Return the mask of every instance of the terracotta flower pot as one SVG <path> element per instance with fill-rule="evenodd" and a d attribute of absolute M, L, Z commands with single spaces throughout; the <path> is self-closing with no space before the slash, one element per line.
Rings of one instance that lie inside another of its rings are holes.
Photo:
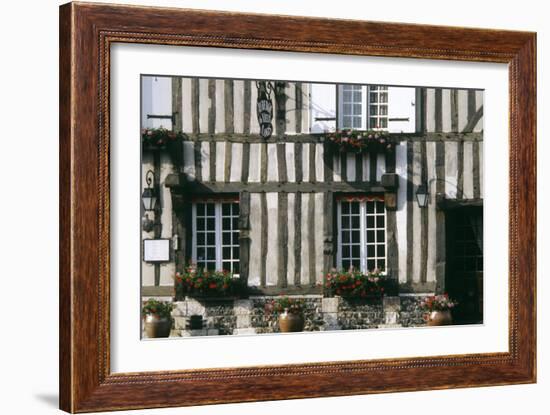
<path fill-rule="evenodd" d="M 169 337 L 171 329 L 172 323 L 171 318 L 163 317 L 161 318 L 154 314 L 147 314 L 145 317 L 144 325 L 147 338 L 156 338 Z"/>
<path fill-rule="evenodd" d="M 280 331 L 284 333 L 287 332 L 299 332 L 303 331 L 304 325 L 304 318 L 302 314 L 290 313 L 286 311 L 279 315 L 278 319 Z"/>
<path fill-rule="evenodd" d="M 445 310 L 443 311 L 433 311 L 429 314 L 427 324 L 429 326 L 437 326 L 452 325 L 452 316 L 450 310 Z"/>

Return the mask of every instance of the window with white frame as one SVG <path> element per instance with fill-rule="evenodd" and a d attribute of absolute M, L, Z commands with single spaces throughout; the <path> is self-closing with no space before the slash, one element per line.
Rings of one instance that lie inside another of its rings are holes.
<path fill-rule="evenodd" d="M 338 267 L 346 270 L 352 267 L 364 272 L 378 269 L 383 271 L 386 267 L 386 216 L 383 198 L 376 196 L 348 196 L 339 198 L 337 205 L 338 243 L 337 257 Z"/>
<path fill-rule="evenodd" d="M 388 86 L 368 85 L 368 117 L 369 129 L 375 130 L 379 129 L 383 130 L 388 128 Z"/>
<path fill-rule="evenodd" d="M 368 129 L 377 130 L 383 130 L 388 129 L 388 87 L 376 85 L 355 85 L 343 84 L 338 87 L 339 106 L 338 127 L 341 129 L 349 129 L 364 130 Z"/>
<path fill-rule="evenodd" d="M 239 212 L 239 204 L 237 200 L 196 200 L 192 205 L 192 258 L 197 267 L 212 270 L 226 270 L 235 274 L 239 274 L 239 230 L 238 226 Z"/>

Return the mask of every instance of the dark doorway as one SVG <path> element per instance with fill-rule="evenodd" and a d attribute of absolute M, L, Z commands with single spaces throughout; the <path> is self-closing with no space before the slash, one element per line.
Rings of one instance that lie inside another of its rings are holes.
<path fill-rule="evenodd" d="M 446 210 L 446 229 L 447 251 L 445 288 L 450 297 L 458 301 L 458 305 L 453 311 L 453 319 L 455 324 L 474 324 L 483 322 L 483 209 L 479 206 L 467 206 Z"/>

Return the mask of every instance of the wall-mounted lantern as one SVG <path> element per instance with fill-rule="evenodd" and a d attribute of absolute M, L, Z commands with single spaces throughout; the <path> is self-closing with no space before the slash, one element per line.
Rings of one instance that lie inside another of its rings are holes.
<path fill-rule="evenodd" d="M 424 183 L 418 186 L 416 193 L 417 202 L 420 208 L 424 208 L 428 206 L 430 197 L 428 186 L 428 185 Z"/>
<path fill-rule="evenodd" d="M 154 226 L 154 221 L 149 218 L 147 212 L 152 212 L 155 210 L 157 199 L 156 189 L 154 187 L 154 174 L 152 170 L 148 170 L 146 174 L 145 179 L 147 186 L 143 191 L 141 198 L 142 198 L 143 207 L 146 213 L 142 219 L 142 228 L 145 232 L 149 232 L 153 230 Z"/>
<path fill-rule="evenodd" d="M 271 137 L 273 130 L 272 120 L 273 116 L 273 104 L 271 94 L 273 87 L 270 82 L 262 81 L 257 81 L 256 86 L 258 91 L 257 98 L 257 116 L 260 129 L 260 136 L 265 139 Z"/>

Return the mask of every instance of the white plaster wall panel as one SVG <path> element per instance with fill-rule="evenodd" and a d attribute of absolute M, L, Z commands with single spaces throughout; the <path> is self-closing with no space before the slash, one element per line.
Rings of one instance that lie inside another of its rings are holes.
<path fill-rule="evenodd" d="M 468 199 L 473 198 L 474 194 L 473 187 L 473 142 L 464 142 L 464 150 L 463 154 L 464 158 L 463 165 L 463 198 Z"/>
<path fill-rule="evenodd" d="M 261 261 L 263 260 L 261 253 L 261 236 L 262 232 L 261 227 L 261 208 L 260 193 L 251 193 L 250 198 L 250 251 L 249 274 L 249 285 L 260 286 Z"/>
<path fill-rule="evenodd" d="M 309 158 L 310 154 L 309 147 L 310 144 L 304 143 L 302 146 L 302 178 L 303 182 L 309 182 L 310 173 L 309 172 Z"/>
<path fill-rule="evenodd" d="M 267 146 L 267 181 L 274 182 L 278 182 L 279 180 L 278 164 L 277 153 L 277 145 L 270 142 Z"/>
<path fill-rule="evenodd" d="M 286 167 L 287 165 L 287 178 L 288 182 L 296 182 L 295 154 L 295 143 L 285 143 Z"/>
<path fill-rule="evenodd" d="M 459 132 L 462 132 L 466 126 L 468 121 L 468 90 L 457 90 L 458 100 L 458 126 Z"/>
<path fill-rule="evenodd" d="M 399 179 L 399 183 L 397 197 L 397 207 L 396 216 L 397 232 L 399 272 L 398 273 L 399 282 L 407 282 L 407 217 L 407 147 L 406 143 L 401 143 L 396 146 L 396 173 Z"/>
<path fill-rule="evenodd" d="M 192 83 L 191 78 L 182 78 L 182 131 L 186 133 L 192 133 Z"/>
<path fill-rule="evenodd" d="M 296 134 L 296 114 L 295 85 L 297 85 L 293 82 L 287 82 L 285 87 L 286 101 L 286 134 Z"/>
<path fill-rule="evenodd" d="M 209 109 L 211 105 L 211 101 L 208 95 L 208 87 L 209 79 L 199 79 L 199 129 L 200 133 L 208 133 L 208 115 Z"/>
<path fill-rule="evenodd" d="M 210 146 L 208 142 L 201 142 L 201 167 L 202 181 L 210 181 Z"/>
<path fill-rule="evenodd" d="M 225 102 L 225 80 L 216 80 L 215 83 L 216 110 L 215 123 L 215 133 L 222 133 L 226 131 L 225 120 L 226 105 Z"/>
<path fill-rule="evenodd" d="M 413 206 L 413 250 L 412 257 L 413 255 L 412 274 L 413 282 L 420 282 L 420 278 L 421 242 L 421 211 L 418 205 L 414 200 L 410 202 Z M 421 183 L 421 151 L 420 149 L 421 145 L 418 141 L 413 144 L 414 151 L 413 152 L 413 182 L 415 191 Z"/>
<path fill-rule="evenodd" d="M 223 182 L 224 180 L 225 155 L 225 142 L 216 142 L 216 151 L 215 168 L 216 166 L 215 178 L 216 182 Z"/>
<path fill-rule="evenodd" d="M 241 182 L 242 166 L 243 144 L 237 143 L 232 143 L 231 157 L 230 178 L 230 182 Z"/>
<path fill-rule="evenodd" d="M 313 144 L 311 145 L 315 145 L 315 170 L 316 182 L 320 182 L 324 181 L 324 167 L 325 169 L 323 157 L 324 159 L 324 149 L 323 144 Z"/>
<path fill-rule="evenodd" d="M 253 80 L 251 83 L 251 97 L 250 120 L 250 134 L 259 134 L 259 127 L 257 115 L 257 89 Z"/>
<path fill-rule="evenodd" d="M 267 237 L 266 276 L 266 285 L 277 285 L 279 268 L 278 267 L 278 257 L 280 254 L 278 250 L 278 236 L 279 232 L 278 219 L 278 193 L 271 192 L 266 193 L 267 207 L 267 216 L 268 228 Z"/>
<path fill-rule="evenodd" d="M 256 143 L 252 143 L 250 146 L 249 169 L 249 175 L 248 182 L 256 182 L 256 183 L 260 181 L 260 144 Z"/>
<path fill-rule="evenodd" d="M 479 109 L 483 107 L 484 91 L 477 91 L 475 92 L 476 104 L 476 111 L 481 110 Z M 482 116 L 479 121 L 478 121 L 474 127 L 473 131 L 475 132 L 479 132 L 483 131 L 483 121 L 484 117 Z"/>
<path fill-rule="evenodd" d="M 430 194 L 430 202 L 427 207 L 428 211 L 428 224 L 427 247 L 428 251 L 427 256 L 427 276 L 426 280 L 429 282 L 437 280 L 435 272 L 436 266 L 436 243 L 437 239 L 436 216 L 436 202 L 435 200 L 437 181 L 431 181 L 429 192 Z M 427 174 L 428 180 L 436 177 L 435 161 L 436 153 L 436 142 L 426 142 L 427 168 Z"/>
<path fill-rule="evenodd" d="M 309 282 L 309 257 L 308 226 L 308 219 L 309 215 L 308 210 L 310 202 L 310 198 L 311 194 L 307 193 L 302 193 L 301 212 L 301 273 L 300 278 L 302 285 L 307 285 Z"/>
<path fill-rule="evenodd" d="M 288 216 L 287 214 L 288 222 L 287 228 L 288 230 L 288 239 L 286 248 L 287 250 L 287 256 L 288 260 L 287 265 L 287 285 L 290 286 L 294 284 L 295 266 L 295 246 L 296 230 L 294 225 L 295 219 L 295 201 L 296 193 L 288 193 Z"/>
<path fill-rule="evenodd" d="M 244 81 L 240 80 L 234 80 L 234 100 L 233 104 L 234 108 L 234 131 L 239 134 L 244 132 Z"/>
<path fill-rule="evenodd" d="M 449 141 L 445 143 L 445 194 L 447 198 L 456 198 L 457 193 L 458 171 L 458 143 Z"/>
<path fill-rule="evenodd" d="M 426 127 L 428 132 L 435 132 L 435 88 L 426 88 L 426 109 L 427 113 L 426 120 Z"/>
<path fill-rule="evenodd" d="M 324 193 L 315 193 L 310 196 L 315 199 L 315 217 L 314 215 L 315 223 L 315 245 L 316 249 L 315 254 L 315 280 L 318 284 L 323 281 L 323 277 L 324 257 L 323 253 L 324 243 L 323 231 L 324 227 L 324 215 L 325 211 L 324 200 Z"/>
<path fill-rule="evenodd" d="M 196 180 L 195 160 L 194 151 L 194 143 L 186 140 L 183 144 L 183 171 L 187 179 L 188 180 L 192 181 Z"/>
<path fill-rule="evenodd" d="M 448 132 L 452 131 L 452 126 L 451 103 L 451 89 L 442 89 L 442 128 L 443 132 Z"/>

